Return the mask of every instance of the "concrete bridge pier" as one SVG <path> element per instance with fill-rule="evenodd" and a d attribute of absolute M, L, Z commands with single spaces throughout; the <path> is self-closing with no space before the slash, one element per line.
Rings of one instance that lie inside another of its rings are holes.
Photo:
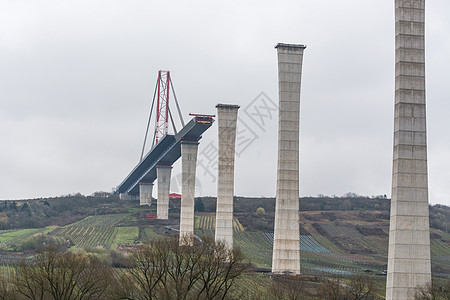
<path fill-rule="evenodd" d="M 184 237 L 193 237 L 194 233 L 194 214 L 195 188 L 196 168 L 198 148 L 198 141 L 183 140 L 181 144 L 182 175 L 182 189 L 180 219 L 180 244 L 184 244 Z"/>
<path fill-rule="evenodd" d="M 168 219 L 169 201 L 170 182 L 172 166 L 164 165 L 158 165 L 156 169 L 157 173 L 158 192 L 157 199 L 157 219 Z"/>
<path fill-rule="evenodd" d="M 139 200 L 139 196 L 135 195 L 130 195 L 126 193 L 120 193 L 119 195 L 119 199 L 122 200 L 128 201 L 135 200 Z"/>
<path fill-rule="evenodd" d="M 218 178 L 217 201 L 216 215 L 215 242 L 222 241 L 229 248 L 233 248 L 233 207 L 234 185 L 234 171 L 235 149 L 237 117 L 239 106 L 235 105 L 217 104 L 218 132 Z"/>
<path fill-rule="evenodd" d="M 415 291 L 431 281 L 430 239 L 428 197 L 426 107 L 425 74 L 425 0 L 395 0 L 395 39 L 396 43 L 395 60 L 395 102 L 394 145 L 391 207 L 386 294 L 386 300 L 401 300 L 412 299 Z"/>
<path fill-rule="evenodd" d="M 300 243 L 299 216 L 299 130 L 300 108 L 300 93 L 303 52 L 306 47 L 302 45 L 290 44 L 276 44 L 278 59 L 279 101 L 278 155 L 276 198 L 272 268 L 272 273 L 285 273 L 300 274 Z"/>
<path fill-rule="evenodd" d="M 153 183 L 154 182 L 140 182 L 139 185 L 140 197 L 139 195 L 140 201 L 140 205 L 146 205 L 151 206 L 152 199 Z"/>

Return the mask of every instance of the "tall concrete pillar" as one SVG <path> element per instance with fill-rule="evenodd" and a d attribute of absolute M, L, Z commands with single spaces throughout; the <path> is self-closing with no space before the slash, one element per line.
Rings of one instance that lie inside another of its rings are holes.
<path fill-rule="evenodd" d="M 424 40 L 425 24 L 425 0 L 395 0 L 396 38 L 396 59 L 394 145 L 393 174 L 388 260 L 388 269 L 386 295 L 386 299 L 391 300 L 412 299 L 415 289 L 431 281 L 430 241 L 428 199 L 427 158 L 426 122 L 425 65 L 425 44 Z"/>
<path fill-rule="evenodd" d="M 140 197 L 140 205 L 146 205 L 151 206 L 152 198 L 153 183 L 147 182 L 141 182 L 139 183 Z"/>
<path fill-rule="evenodd" d="M 169 201 L 170 184 L 171 174 L 172 167 L 165 165 L 158 165 L 157 168 L 158 191 L 157 206 L 157 219 L 168 219 Z"/>
<path fill-rule="evenodd" d="M 182 173 L 182 192 L 181 201 L 180 224 L 180 244 L 183 244 L 184 238 L 187 237 L 193 237 L 194 233 L 194 205 L 195 189 L 196 167 L 198 147 L 198 142 L 194 141 L 183 141 L 181 145 Z"/>
<path fill-rule="evenodd" d="M 289 272 L 300 275 L 300 246 L 299 217 L 299 132 L 301 76 L 304 45 L 288 44 L 277 44 L 278 62 L 279 99 L 278 157 L 276 200 L 272 268 L 272 272 L 276 273 Z"/>
<path fill-rule="evenodd" d="M 215 238 L 216 242 L 221 241 L 225 242 L 226 247 L 233 248 L 233 207 L 234 185 L 234 172 L 235 150 L 236 133 L 237 117 L 239 106 L 235 105 L 217 104 L 218 132 L 218 181 L 217 198 L 216 217 Z"/>
<path fill-rule="evenodd" d="M 135 200 L 139 200 L 140 196 L 130 195 L 126 193 L 120 193 L 119 195 L 119 199 L 122 200 L 128 201 Z"/>

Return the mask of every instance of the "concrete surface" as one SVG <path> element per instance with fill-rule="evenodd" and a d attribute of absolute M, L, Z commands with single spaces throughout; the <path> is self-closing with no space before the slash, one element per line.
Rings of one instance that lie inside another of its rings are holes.
<path fill-rule="evenodd" d="M 235 105 L 217 104 L 218 134 L 218 176 L 217 199 L 216 216 L 215 241 L 223 241 L 228 248 L 233 248 L 233 207 L 234 185 L 234 173 L 235 151 L 237 117 L 239 106 Z"/>
<path fill-rule="evenodd" d="M 157 219 L 168 219 L 169 203 L 170 183 L 172 166 L 158 165 L 157 168 L 158 196 L 157 194 Z"/>
<path fill-rule="evenodd" d="M 196 167 L 198 148 L 198 142 L 194 141 L 184 141 L 181 145 L 182 174 L 182 192 L 181 201 L 180 224 L 180 244 L 184 244 L 185 238 L 190 238 L 191 240 L 194 235 L 194 207 L 195 187 Z"/>
<path fill-rule="evenodd" d="M 306 47 L 302 45 L 284 44 L 277 44 L 278 64 L 279 96 L 279 117 L 278 140 L 278 157 L 277 176 L 276 201 L 272 266 L 272 272 L 277 273 L 300 274 L 300 251 L 299 212 L 299 130 L 300 108 L 300 92 L 303 52 Z"/>
<path fill-rule="evenodd" d="M 139 196 L 131 195 L 130 195 L 126 193 L 120 193 L 119 195 L 119 199 L 121 200 L 130 201 L 135 200 L 139 200 L 140 198 Z"/>
<path fill-rule="evenodd" d="M 143 206 L 141 205 L 146 205 L 151 206 L 152 198 L 153 183 L 141 182 L 139 184 L 140 195 L 139 193 L 140 205 Z"/>
<path fill-rule="evenodd" d="M 394 145 L 391 212 L 388 257 L 388 272 L 387 277 L 386 300 L 392 300 L 413 299 L 415 288 L 423 286 L 431 280 L 430 241 L 429 230 L 427 159 L 426 119 L 425 71 L 425 45 L 424 41 L 425 25 L 425 0 L 395 0 L 396 57 Z"/>

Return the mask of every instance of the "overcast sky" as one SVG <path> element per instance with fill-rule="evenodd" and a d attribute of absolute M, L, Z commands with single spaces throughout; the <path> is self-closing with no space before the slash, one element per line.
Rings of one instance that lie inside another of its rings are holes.
<path fill-rule="evenodd" d="M 214 114 L 216 103 L 240 104 L 239 129 L 248 134 L 242 137 L 236 162 L 235 193 L 242 196 L 274 196 L 276 182 L 277 114 L 272 111 L 262 119 L 252 114 L 264 104 L 271 108 L 278 103 L 277 65 L 275 44 L 279 42 L 305 44 L 301 101 L 300 196 L 342 195 L 348 192 L 371 196 L 391 193 L 394 90 L 394 1 L 380 0 L 208 1 L 144 1 L 126 0 L 52 1 L 0 0 L 0 199 L 18 199 L 57 196 L 79 192 L 88 195 L 96 191 L 110 191 L 118 185 L 138 162 L 158 69 L 169 70 L 186 120 L 188 113 Z M 450 205 L 450 88 L 450 0 L 427 1 L 426 45 L 429 181 L 430 202 Z M 208 167 L 198 166 L 198 195 L 216 195 L 214 149 L 217 144 L 217 128 L 213 125 L 200 142 L 199 160 Z M 178 192 L 179 162 L 173 171 L 173 191 Z"/>

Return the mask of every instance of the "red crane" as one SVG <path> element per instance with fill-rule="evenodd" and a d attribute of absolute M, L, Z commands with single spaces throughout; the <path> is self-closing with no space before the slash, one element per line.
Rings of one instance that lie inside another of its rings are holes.
<path fill-rule="evenodd" d="M 153 110 L 156 97 L 156 121 L 152 145 L 152 147 L 157 144 L 168 133 L 169 125 L 169 120 L 170 118 L 175 135 L 177 132 L 169 105 L 169 96 L 171 90 L 174 99 L 182 127 L 186 126 L 182 117 L 181 110 L 178 103 L 169 71 L 158 70 L 158 76 L 156 84 L 151 108 L 144 140 L 144 144 L 142 149 L 140 161 L 142 160 L 144 153 Z"/>
<path fill-rule="evenodd" d="M 161 69 L 158 73 L 157 88 L 157 97 L 156 120 L 155 145 L 157 144 L 162 137 L 168 133 L 169 109 L 170 71 L 161 71 Z"/>

